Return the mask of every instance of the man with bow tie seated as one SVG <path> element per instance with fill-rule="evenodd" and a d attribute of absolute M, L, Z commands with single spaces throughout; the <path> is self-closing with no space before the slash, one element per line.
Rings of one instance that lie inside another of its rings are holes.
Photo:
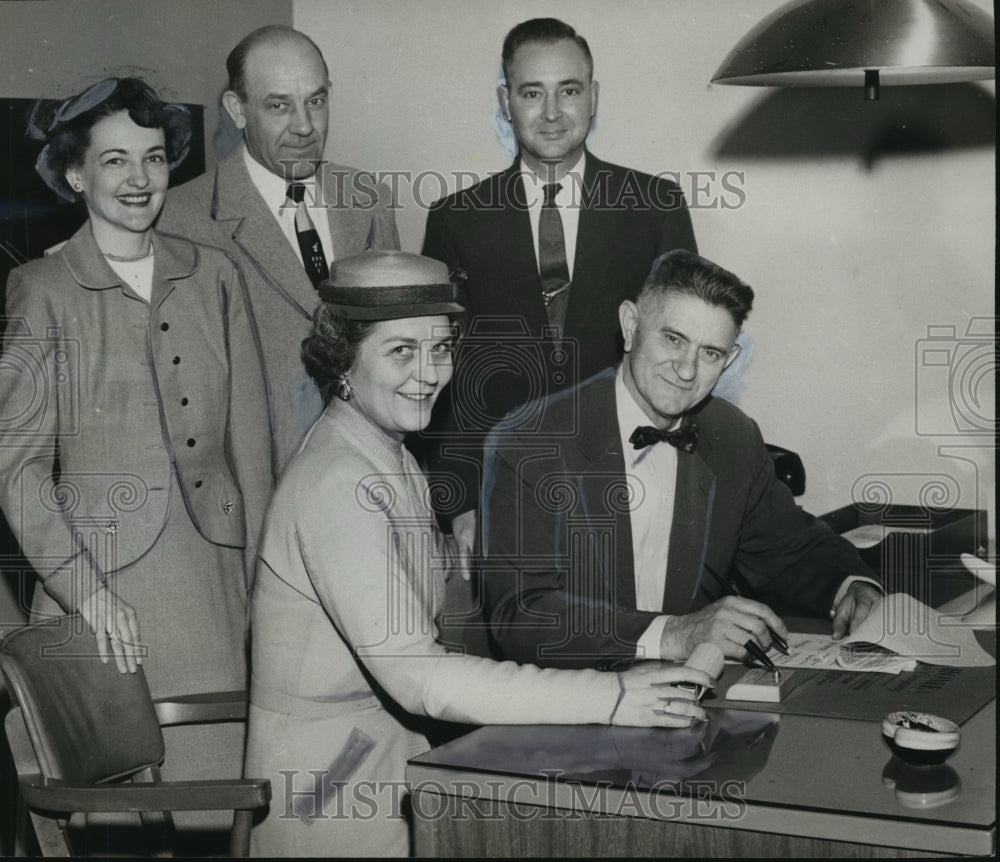
<path fill-rule="evenodd" d="M 770 603 L 804 616 L 831 617 L 834 637 L 846 635 L 866 617 L 880 590 L 853 546 L 796 505 L 788 488 L 777 480 L 757 424 L 735 406 L 710 394 L 721 373 L 739 352 L 735 340 L 752 306 L 754 291 L 731 273 L 688 251 L 675 250 L 658 257 L 635 302 L 622 301 L 618 312 L 626 351 L 620 366 L 602 371 L 572 390 L 546 398 L 533 410 L 518 410 L 492 431 L 487 443 L 482 498 L 482 572 L 486 614 L 494 644 L 505 658 L 547 666 L 605 666 L 635 658 L 685 659 L 699 642 L 715 642 L 728 658 L 743 659 L 751 637 L 765 650 L 771 646 L 771 630 L 784 637 L 788 630 Z M 727 585 L 733 571 L 745 587 L 738 596 Z M 538 416 L 528 429 L 520 418 Z"/>

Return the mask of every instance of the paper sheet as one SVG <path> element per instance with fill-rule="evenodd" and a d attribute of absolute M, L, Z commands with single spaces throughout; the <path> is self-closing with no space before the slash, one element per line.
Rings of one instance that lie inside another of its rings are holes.
<path fill-rule="evenodd" d="M 834 640 L 830 634 L 805 634 L 792 632 L 787 638 L 789 653 L 787 657 L 773 651 L 768 655 L 779 668 L 808 668 L 824 670 L 848 669 L 854 671 L 897 674 L 903 671 L 914 670 L 917 661 L 880 649 L 874 651 L 842 650 L 843 641 Z"/>
<path fill-rule="evenodd" d="M 968 553 L 961 553 L 960 558 L 966 569 L 972 573 L 983 582 L 995 588 L 996 586 L 996 568 L 995 564 L 985 561 Z"/>
<path fill-rule="evenodd" d="M 980 623 L 968 618 L 945 616 L 907 594 L 895 593 L 881 598 L 873 607 L 868 617 L 852 635 L 836 642 L 829 634 L 790 633 L 788 639 L 789 653 L 787 657 L 773 651 L 769 655 L 778 667 L 846 670 L 897 674 L 915 669 L 918 660 L 927 664 L 960 667 L 983 667 L 995 665 L 995 660 L 976 640 L 974 630 Z M 995 620 L 995 602 L 984 602 L 984 614 Z"/>
<path fill-rule="evenodd" d="M 905 533 L 928 534 L 932 532 L 932 527 L 918 527 L 890 526 L 877 523 L 861 525 L 840 534 L 857 548 L 862 549 L 873 547 L 881 542 L 891 533 Z"/>

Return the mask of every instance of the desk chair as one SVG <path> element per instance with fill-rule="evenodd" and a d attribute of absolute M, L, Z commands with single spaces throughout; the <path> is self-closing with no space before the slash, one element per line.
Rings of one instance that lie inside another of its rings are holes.
<path fill-rule="evenodd" d="M 234 811 L 229 855 L 248 856 L 252 812 L 270 802 L 270 783 L 265 779 L 162 782 L 158 768 L 165 756 L 161 725 L 246 720 L 246 692 L 204 694 L 153 702 L 141 667 L 136 674 L 120 674 L 113 660 L 104 665 L 96 655 L 96 646 L 83 619 L 75 615 L 20 628 L 0 639 L 0 667 L 14 702 L 5 723 L 23 800 L 27 805 L 43 856 L 74 855 L 67 826 L 72 812 L 138 812 L 156 855 L 170 855 L 165 841 L 172 829 L 171 811 Z"/>
<path fill-rule="evenodd" d="M 776 476 L 779 480 L 788 486 L 794 496 L 801 496 L 805 491 L 806 476 L 804 466 L 798 454 L 779 446 L 771 444 L 765 444 L 772 458 Z"/>

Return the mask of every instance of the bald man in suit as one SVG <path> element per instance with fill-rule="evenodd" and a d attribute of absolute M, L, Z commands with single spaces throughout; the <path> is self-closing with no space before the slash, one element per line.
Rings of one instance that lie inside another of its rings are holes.
<path fill-rule="evenodd" d="M 243 134 L 243 143 L 212 171 L 170 192 L 158 228 L 222 248 L 238 263 L 245 277 L 261 340 L 274 434 L 276 464 L 282 468 L 322 409 L 322 399 L 302 366 L 299 352 L 317 302 L 316 287 L 326 273 L 329 262 L 370 249 L 395 249 L 400 246 L 388 188 L 368 173 L 323 161 L 329 120 L 329 72 L 320 50 L 305 34 L 284 26 L 267 26 L 249 33 L 226 59 L 230 85 L 223 97 L 224 108 Z"/>

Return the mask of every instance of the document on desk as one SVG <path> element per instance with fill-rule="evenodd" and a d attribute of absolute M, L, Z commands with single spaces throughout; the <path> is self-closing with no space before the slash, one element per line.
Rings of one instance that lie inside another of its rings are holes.
<path fill-rule="evenodd" d="M 958 667 L 983 667 L 995 665 L 995 660 L 976 640 L 973 627 L 950 620 L 907 594 L 893 593 L 878 600 L 865 620 L 854 633 L 839 641 L 834 641 L 830 635 L 808 635 L 792 633 L 789 638 L 789 657 L 775 656 L 774 661 L 779 666 L 892 673 L 914 670 L 916 660 L 928 664 Z"/>
<path fill-rule="evenodd" d="M 805 634 L 792 632 L 787 637 L 789 656 L 768 653 L 778 668 L 808 668 L 822 670 L 846 670 L 897 674 L 915 669 L 917 660 L 904 657 L 879 647 L 872 649 L 844 649 L 843 641 L 835 640 L 828 634 Z"/>

